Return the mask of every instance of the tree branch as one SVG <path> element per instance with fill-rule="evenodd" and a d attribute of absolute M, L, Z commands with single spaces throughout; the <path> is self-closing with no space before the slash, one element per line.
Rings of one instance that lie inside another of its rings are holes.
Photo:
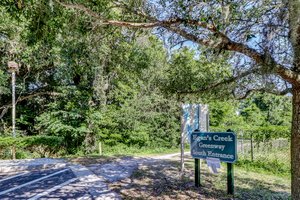
<path fill-rule="evenodd" d="M 161 21 L 154 18 L 150 16 L 145 16 L 139 12 L 133 12 L 143 16 L 150 21 L 146 22 L 130 22 L 115 20 L 109 20 L 102 17 L 97 13 L 86 7 L 82 5 L 76 4 L 66 4 L 61 2 L 57 0 L 59 4 L 69 9 L 76 9 L 83 12 L 92 17 L 99 20 L 100 25 L 110 25 L 122 27 L 141 28 L 147 28 L 162 27 L 183 37 L 201 45 L 216 49 L 232 51 L 236 52 L 241 53 L 253 59 L 258 65 L 263 66 L 267 66 L 270 70 L 274 70 L 279 76 L 293 85 L 300 87 L 300 75 L 294 71 L 290 70 L 279 64 L 275 62 L 275 61 L 268 53 L 262 54 L 244 44 L 233 41 L 227 37 L 228 36 L 221 32 L 212 24 L 191 19 L 175 18 L 165 20 Z M 181 25 L 187 25 L 200 27 L 207 30 L 211 31 L 217 37 L 213 39 L 209 38 L 200 38 L 196 35 L 178 26 Z"/>
<path fill-rule="evenodd" d="M 233 96 L 238 100 L 242 100 L 246 98 L 251 94 L 254 92 L 262 92 L 278 95 L 285 95 L 289 93 L 291 93 L 292 89 L 293 88 L 288 88 L 282 91 L 272 91 L 268 90 L 265 88 L 262 88 L 258 89 L 251 89 L 245 92 L 245 94 L 243 96 L 237 97 L 236 96 L 233 91 Z"/>
<path fill-rule="evenodd" d="M 0 119 L 2 119 L 5 114 L 7 113 L 8 109 L 8 107 L 7 107 L 3 109 L 0 115 Z"/>
<path fill-rule="evenodd" d="M 48 95 L 52 96 L 56 96 L 61 95 L 61 93 L 53 92 L 35 92 L 37 93 L 33 93 L 26 95 L 28 96 L 23 96 L 17 99 L 16 104 L 19 102 L 32 98 L 38 96 Z M 5 109 L 12 107 L 12 103 L 11 102 L 7 104 L 0 107 L 0 110 Z"/>
<path fill-rule="evenodd" d="M 279 75 L 285 80 L 295 86 L 300 87 L 300 75 L 297 73 L 289 69 L 287 69 L 281 66 L 282 65 L 276 65 L 275 63 L 275 69 L 277 74 Z"/>
<path fill-rule="evenodd" d="M 183 91 L 179 91 L 176 93 L 183 94 L 192 94 L 205 92 L 212 89 L 219 87 L 221 85 L 228 84 L 254 73 L 258 72 L 260 70 L 257 68 L 253 69 L 252 69 L 240 74 L 241 75 L 236 76 L 223 80 L 223 81 L 211 84 L 210 85 L 203 88 L 198 89 L 198 90 Z"/>

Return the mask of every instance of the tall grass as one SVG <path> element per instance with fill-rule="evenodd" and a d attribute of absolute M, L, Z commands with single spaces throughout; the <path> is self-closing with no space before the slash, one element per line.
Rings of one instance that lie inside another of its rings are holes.
<path fill-rule="evenodd" d="M 262 171 L 269 172 L 273 174 L 282 175 L 286 176 L 286 175 L 290 176 L 291 161 L 290 158 L 290 149 L 286 147 L 284 148 L 272 149 L 268 150 L 256 151 L 254 153 L 254 158 L 252 162 L 251 158 L 250 153 L 243 154 L 239 154 L 238 160 L 236 164 L 237 166 L 254 171 Z"/>

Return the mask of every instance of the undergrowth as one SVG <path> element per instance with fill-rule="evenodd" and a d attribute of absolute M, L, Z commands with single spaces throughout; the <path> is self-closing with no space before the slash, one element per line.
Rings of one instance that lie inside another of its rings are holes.
<path fill-rule="evenodd" d="M 239 155 L 238 161 L 236 162 L 236 166 L 241 167 L 248 170 L 259 172 L 264 172 L 285 176 L 290 176 L 291 171 L 290 170 L 291 166 L 290 165 L 290 153 L 289 148 L 284 148 L 280 149 L 277 149 L 269 151 L 255 152 L 253 161 L 252 162 L 250 154 Z"/>

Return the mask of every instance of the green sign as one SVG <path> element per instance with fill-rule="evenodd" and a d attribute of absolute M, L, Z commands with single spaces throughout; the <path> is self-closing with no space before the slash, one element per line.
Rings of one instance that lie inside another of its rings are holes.
<path fill-rule="evenodd" d="M 231 132 L 193 132 L 191 135 L 191 154 L 193 158 L 207 159 L 208 158 L 216 158 L 220 159 L 221 162 L 234 163 L 237 159 L 237 142 L 235 133 Z"/>

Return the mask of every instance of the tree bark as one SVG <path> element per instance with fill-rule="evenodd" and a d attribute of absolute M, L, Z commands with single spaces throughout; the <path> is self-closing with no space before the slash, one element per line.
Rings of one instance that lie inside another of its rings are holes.
<path fill-rule="evenodd" d="M 293 103 L 292 101 L 293 110 L 291 138 L 291 173 L 292 177 L 291 184 L 291 189 L 292 199 L 295 200 L 300 199 L 300 87 L 295 88 L 294 86 L 293 91 Z"/>
<path fill-rule="evenodd" d="M 292 126 L 291 135 L 291 174 L 292 178 L 291 183 L 291 195 L 293 200 L 297 200 L 300 199 L 300 82 L 297 78 L 298 81 L 296 85 L 293 85 L 293 91 L 292 89 L 293 99 L 292 105 L 293 107 Z M 289 20 L 289 25 L 290 29 L 289 36 L 290 41 L 293 48 L 294 57 L 292 70 L 296 72 L 299 76 L 300 68 L 300 0 L 288 0 Z"/>

